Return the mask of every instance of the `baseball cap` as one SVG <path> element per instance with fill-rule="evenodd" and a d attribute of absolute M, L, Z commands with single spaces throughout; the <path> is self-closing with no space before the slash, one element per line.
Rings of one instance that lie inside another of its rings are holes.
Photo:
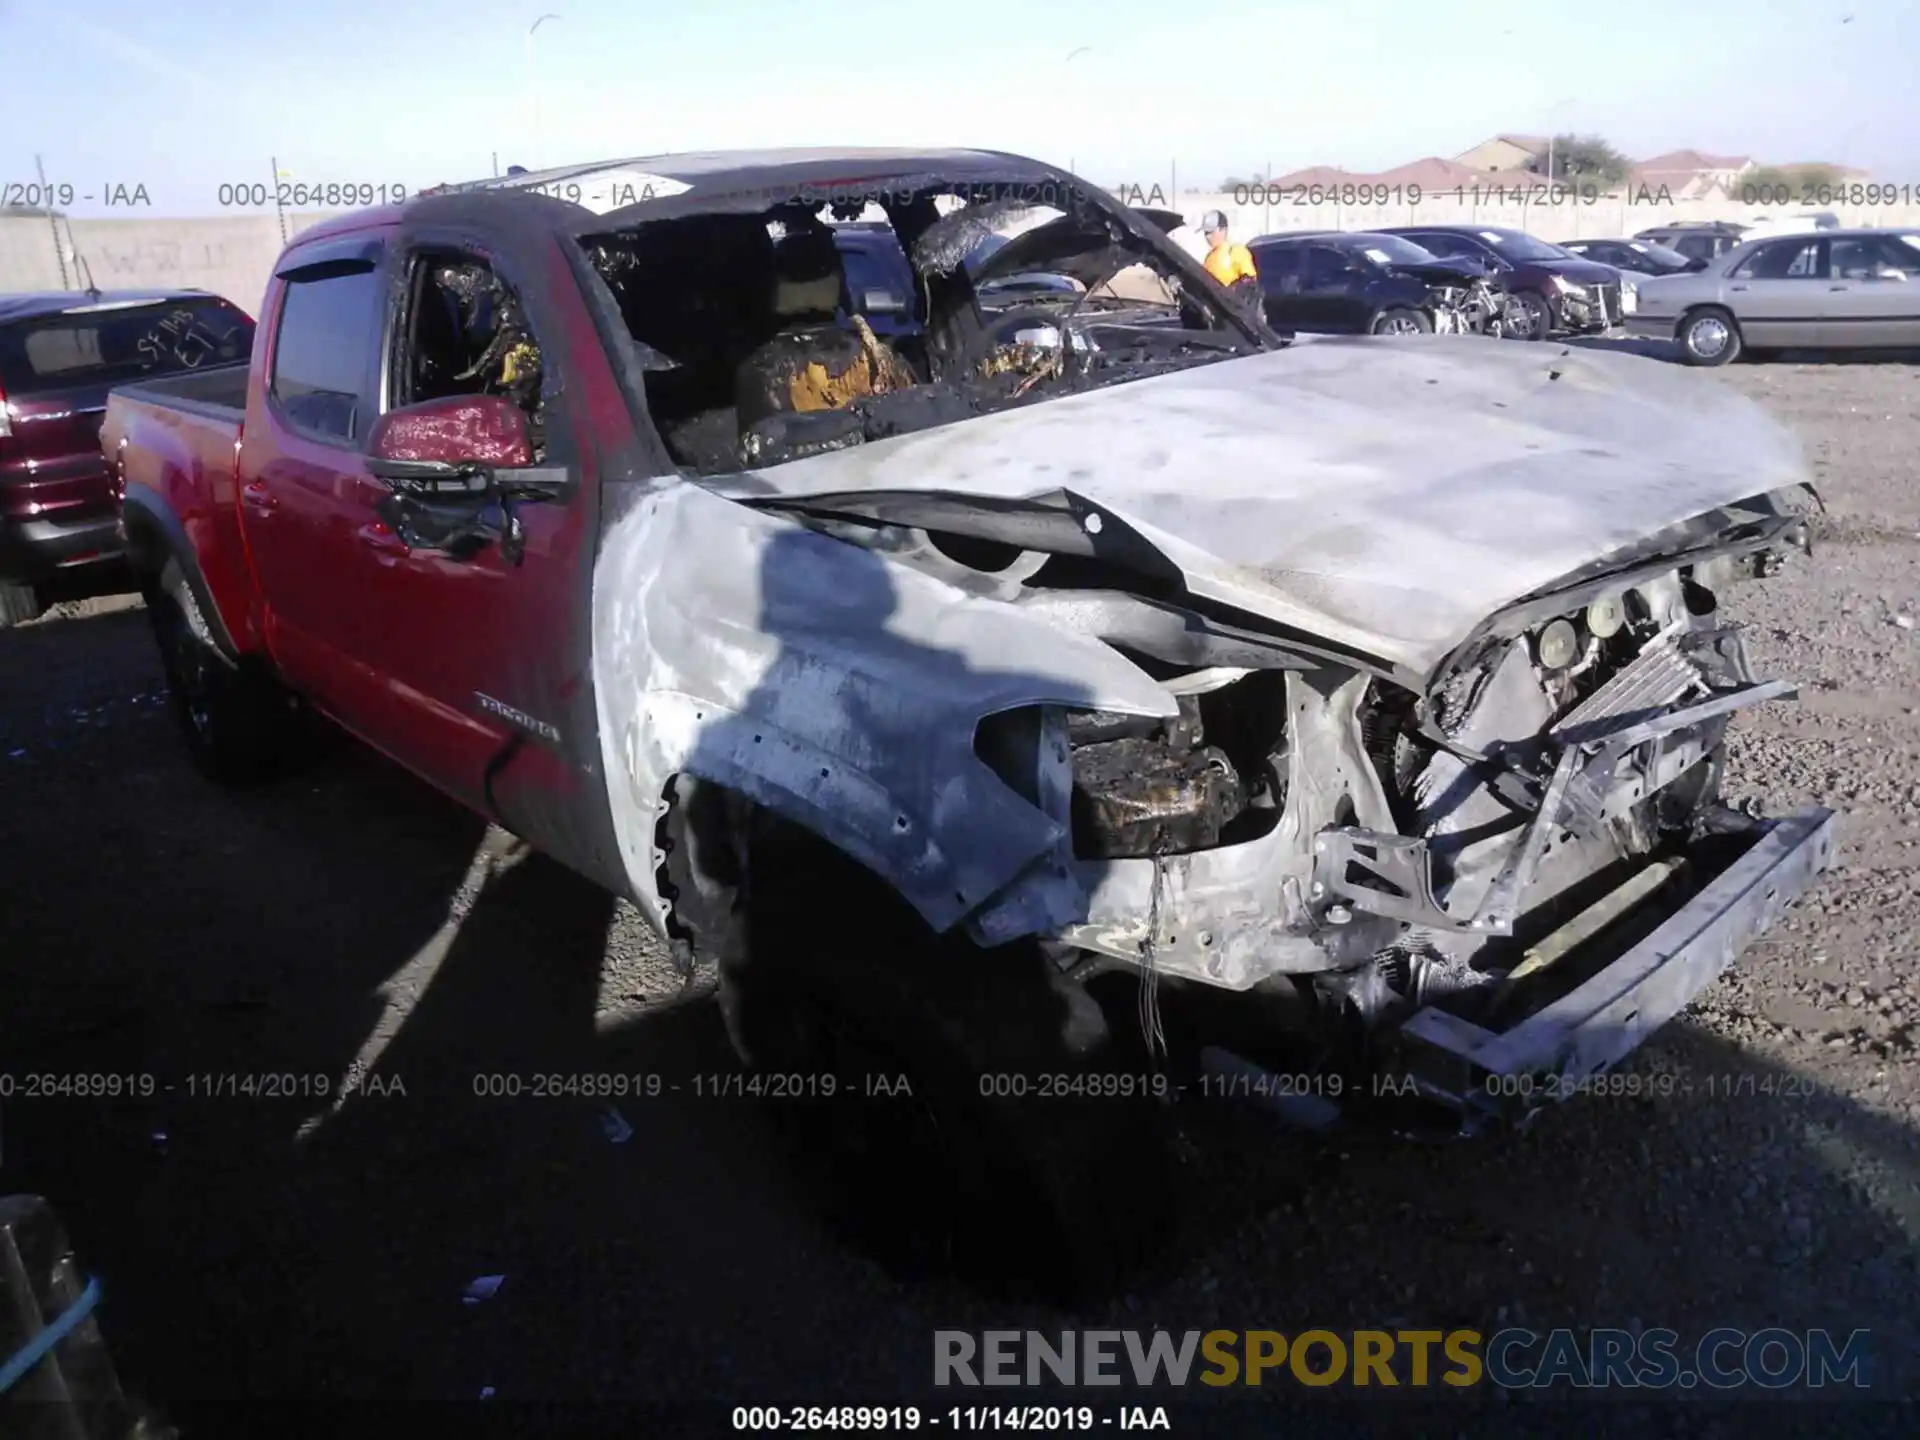
<path fill-rule="evenodd" d="M 1201 219 L 1200 228 L 1203 233 L 1219 230 L 1223 231 L 1228 228 L 1227 218 L 1222 211 L 1216 209 L 1207 211 Z"/>

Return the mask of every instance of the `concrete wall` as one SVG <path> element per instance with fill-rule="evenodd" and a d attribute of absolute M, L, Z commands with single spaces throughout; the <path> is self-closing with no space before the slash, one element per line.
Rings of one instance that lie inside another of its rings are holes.
<path fill-rule="evenodd" d="M 1270 231 L 1315 228 L 1354 229 L 1420 223 L 1467 223 L 1518 227 L 1552 241 L 1626 234 L 1674 220 L 1751 220 L 1764 214 L 1790 214 L 1795 207 L 1759 207 L 1726 200 L 1649 205 L 1619 199 L 1546 206 L 1472 204 L 1470 197 L 1426 196 L 1420 205 L 1293 205 L 1287 195 L 1264 196 L 1185 192 L 1172 204 L 1162 194 L 1130 189 L 1121 197 L 1133 203 L 1180 210 L 1192 224 L 1209 208 L 1225 210 L 1236 237 L 1244 239 Z M 89 263 L 94 282 L 104 289 L 176 286 L 203 288 L 225 296 L 257 316 L 265 285 L 282 244 L 279 222 L 273 215 L 197 219 L 99 219 L 70 221 L 72 248 Z M 60 261 L 50 223 L 44 217 L 0 217 L 0 293 L 62 288 Z M 1830 207 L 1846 224 L 1920 227 L 1920 206 L 1835 206 Z M 327 218 L 320 213 L 287 216 L 289 235 Z M 66 289 L 85 288 L 76 266 L 68 260 Z M 65 246 L 70 224 L 61 221 L 61 245 Z"/>
<path fill-rule="evenodd" d="M 62 219 L 57 249 L 51 222 L 43 217 L 0 217 L 0 293 L 85 288 L 84 273 L 68 254 L 69 241 L 100 289 L 181 287 L 205 289 L 222 295 L 256 315 L 274 262 L 282 247 L 280 224 L 275 216 L 240 216 L 202 219 Z M 319 213 L 287 216 L 289 236 L 327 217 Z M 64 288 L 60 263 L 66 257 Z"/>

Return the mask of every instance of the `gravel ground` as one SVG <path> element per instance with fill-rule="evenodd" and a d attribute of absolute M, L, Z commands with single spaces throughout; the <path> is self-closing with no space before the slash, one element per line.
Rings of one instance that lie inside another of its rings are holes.
<path fill-rule="evenodd" d="M 677 1093 L 619 1104 L 621 1125 L 585 1099 L 480 1099 L 474 1076 L 562 1071 L 687 1077 L 732 1069 L 709 997 L 683 986 L 632 912 L 353 747 L 304 777 L 245 796 L 218 793 L 190 773 L 165 712 L 145 616 L 129 600 L 79 603 L 0 636 L 1 1069 L 156 1076 L 163 1090 L 147 1101 L 50 1098 L 4 1102 L 0 1188 L 52 1197 L 105 1288 L 103 1323 L 125 1378 L 194 1434 L 218 1430 L 232 1400 L 381 1402 L 476 1397 L 662 1403 L 654 1433 L 719 1433 L 735 1403 L 929 1401 L 933 1330 L 1041 1328 L 1668 1327 L 1692 1338 L 1716 1327 L 1872 1330 L 1877 1397 L 1914 1399 L 1920 1324 L 1920 1074 L 1917 1070 L 1920 796 L 1920 367 L 1902 363 L 1739 366 L 1724 375 L 1801 431 L 1831 510 L 1815 558 L 1739 599 L 1758 669 L 1799 679 L 1803 697 L 1741 722 L 1730 788 L 1780 808 L 1817 801 L 1846 811 L 1841 861 L 1822 889 L 1632 1065 L 1677 1078 L 1667 1099 L 1594 1098 L 1560 1108 L 1524 1134 L 1444 1147 L 1296 1137 L 1218 1105 L 1190 1118 L 1183 1218 L 1167 1269 L 1103 1313 L 1074 1317 L 982 1300 L 949 1286 L 903 1288 L 826 1236 L 797 1201 L 753 1102 Z M 251 1072 L 339 1082 L 353 1069 L 370 1077 L 357 1099 L 210 1097 L 200 1076 Z M 1705 1431 L 1701 1406 L 1615 1395 L 1586 1395 L 1609 1429 Z M 1565 1410 L 1487 1393 L 1488 1411 L 1447 1406 L 1449 1427 L 1565 1429 Z M 1920 1415 L 1884 1404 L 1823 1409 L 1817 1423 L 1838 1433 L 1920 1433 Z M 1288 1418 L 1364 1426 L 1413 1413 L 1399 1397 L 1306 1408 L 1290 1381 Z M 1805 1407 L 1778 1401 L 1727 1419 L 1727 1434 L 1814 1424 Z M 519 1418 L 517 1433 L 582 1433 L 580 1414 Z M 1227 1433 L 1225 1410 L 1177 1423 L 1183 1434 Z M 463 1304 L 469 1281 L 504 1275 L 491 1300 Z M 372 1405 L 336 1433 L 364 1433 Z"/>

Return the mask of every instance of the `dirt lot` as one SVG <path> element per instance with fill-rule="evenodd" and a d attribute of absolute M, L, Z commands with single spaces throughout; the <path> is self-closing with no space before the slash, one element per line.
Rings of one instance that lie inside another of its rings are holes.
<path fill-rule="evenodd" d="M 927 1401 L 934 1329 L 1057 1328 L 1077 1320 L 983 1301 L 947 1287 L 903 1289 L 822 1233 L 795 1199 L 752 1102 L 679 1093 L 620 1104 L 625 1138 L 585 1099 L 479 1098 L 475 1076 L 563 1071 L 688 1077 L 732 1070 L 712 1005 L 680 983 L 628 910 L 542 859 L 527 858 L 385 762 L 351 749 L 301 779 L 241 797 L 217 792 L 190 773 L 165 711 L 144 614 L 96 604 L 0 635 L 0 1070 L 158 1076 L 153 1099 L 0 1101 L 0 1191 L 40 1191 L 55 1200 L 105 1287 L 103 1322 L 128 1381 L 203 1434 L 231 1400 L 523 1398 L 662 1403 L 676 1419 L 653 1433 L 719 1433 L 735 1403 Z M 1816 558 L 1741 600 L 1759 667 L 1803 682 L 1803 697 L 1742 722 L 1732 789 L 1780 807 L 1815 801 L 1847 811 L 1841 864 L 1821 891 L 1635 1063 L 1685 1076 L 1692 1093 L 1659 1100 L 1593 1098 L 1557 1111 L 1527 1134 L 1441 1148 L 1300 1138 L 1217 1108 L 1195 1118 L 1182 1226 L 1169 1270 L 1085 1325 L 1116 1327 L 1626 1326 L 1871 1329 L 1881 1398 L 1920 1390 L 1920 1067 L 1915 1064 L 1920 928 L 1920 368 L 1908 363 L 1738 366 L 1725 377 L 1799 428 L 1831 509 Z M 381 1086 L 331 1113 L 326 1100 L 207 1095 L 207 1075 L 341 1078 L 357 1065 Z M 1920 1433 L 1914 1411 L 1855 1405 L 1818 1418 L 1834 1432 Z M 1732 1423 L 1800 1428 L 1807 1410 L 1776 1407 Z M 504 1274 L 491 1300 L 463 1304 L 469 1281 Z M 516 1426 L 523 1433 L 578 1433 L 577 1416 Z"/>

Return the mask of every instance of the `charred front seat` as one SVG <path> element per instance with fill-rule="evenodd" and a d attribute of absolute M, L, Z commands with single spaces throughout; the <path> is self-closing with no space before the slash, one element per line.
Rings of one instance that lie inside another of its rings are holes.
<path fill-rule="evenodd" d="M 843 294 L 843 262 L 832 232 L 817 220 L 792 225 L 775 246 L 769 297 L 773 334 L 747 357 L 738 370 L 734 405 L 743 437 L 768 418 L 784 414 L 839 410 L 862 398 L 912 386 L 917 379 L 899 355 L 877 337 L 862 318 L 855 316 L 850 330 L 836 323 L 836 310 Z"/>

